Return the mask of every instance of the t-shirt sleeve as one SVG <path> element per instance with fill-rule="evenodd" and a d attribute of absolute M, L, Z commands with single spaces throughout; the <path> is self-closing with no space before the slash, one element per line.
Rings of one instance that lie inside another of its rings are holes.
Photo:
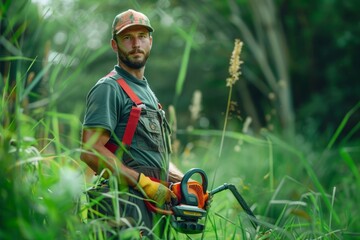
<path fill-rule="evenodd" d="M 113 132 L 116 126 L 119 121 L 118 117 L 119 115 L 119 97 L 113 85 L 108 83 L 101 83 L 94 86 L 90 91 L 87 96 L 86 107 L 85 115 L 83 125 L 85 127 L 100 127 L 108 130 L 111 132 Z"/>

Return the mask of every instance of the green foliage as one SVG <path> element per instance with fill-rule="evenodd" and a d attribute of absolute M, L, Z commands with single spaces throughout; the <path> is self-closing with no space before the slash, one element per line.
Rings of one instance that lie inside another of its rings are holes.
<path fill-rule="evenodd" d="M 37 127 L 39 123 L 27 116 L 21 113 L 19 107 L 21 105 L 15 102 L 15 112 L 9 113 L 9 107 L 13 104 L 4 97 L 1 102 L 1 108 L 2 112 L 7 112 L 10 114 L 3 115 L 2 120 L 0 140 L 0 153 L 1 157 L 0 166 L 2 178 L 0 183 L 2 187 L 1 192 L 0 202 L 3 207 L 0 216 L 2 220 L 0 233 L 1 239 L 10 239 L 14 238 L 23 239 L 56 239 L 60 236 L 66 236 L 69 234 L 75 234 L 72 239 L 76 238 L 76 231 L 71 233 L 66 231 L 68 226 L 76 226 L 80 224 L 80 219 L 76 216 L 77 208 L 77 200 L 81 194 L 82 184 L 79 173 L 79 169 L 71 167 L 72 163 L 68 159 L 72 158 L 70 154 L 63 155 L 46 154 L 46 148 L 41 151 L 38 150 L 42 140 L 37 138 L 38 131 Z M 61 144 L 58 139 L 54 139 L 53 145 L 61 147 Z M 7 92 L 3 91 L 3 96 L 8 96 Z"/>
<path fill-rule="evenodd" d="M 110 37 L 108 26 L 119 9 L 128 8 L 142 9 L 150 15 L 155 28 L 153 54 L 147 69 L 149 78 L 165 106 L 176 102 L 178 129 L 175 136 L 174 161 L 183 171 L 193 167 L 200 167 L 207 172 L 212 189 L 226 182 L 234 184 L 257 216 L 260 229 L 254 231 L 246 215 L 229 191 L 214 196 L 208 215 L 204 234 L 187 236 L 173 231 L 174 239 L 245 239 L 249 238 L 268 239 L 350 239 L 359 235 L 359 203 L 360 177 L 358 160 L 360 156 L 359 139 L 359 109 L 356 65 L 359 42 L 358 25 L 352 24 L 357 18 L 358 1 L 317 1 L 310 5 L 303 2 L 276 1 L 289 45 L 289 53 L 294 60 L 290 61 L 295 107 L 299 122 L 297 134 L 290 139 L 263 129 L 258 135 L 251 131 L 242 131 L 244 113 L 238 118 L 236 109 L 226 132 L 218 131 L 224 120 L 222 113 L 227 100 L 226 76 L 233 39 L 240 34 L 230 20 L 231 8 L 221 1 L 195 3 L 178 1 L 159 1 L 155 2 L 131 1 L 127 2 L 109 1 L 106 5 L 93 1 L 53 1 L 51 6 L 40 12 L 35 4 L 25 0 L 1 2 L 0 68 L 1 72 L 0 127 L 0 220 L 0 239 L 107 239 L 101 232 L 109 227 L 101 222 L 88 222 L 86 217 L 91 205 L 82 193 L 91 183 L 91 178 L 86 173 L 87 166 L 78 161 L 81 120 L 85 95 L 91 85 L 112 68 L 116 58 L 106 45 Z M 256 98 L 255 104 L 264 114 L 273 108 L 261 91 L 257 81 L 262 74 L 245 43 L 243 79 L 259 89 L 250 87 L 249 93 Z M 197 88 L 204 92 L 202 117 L 190 123 L 188 112 L 191 96 Z M 243 21 L 252 22 L 248 1 L 229 1 L 241 5 Z M 137 228 L 121 232 L 123 238 L 137 236 Z M 262 32 L 255 27 L 248 27 L 261 36 Z M 232 96 L 236 102 L 240 98 L 239 92 Z M 205 118 L 210 125 L 203 124 Z M 220 144 L 222 153 L 219 160 Z"/>
<path fill-rule="evenodd" d="M 353 53 L 359 51 L 360 44 L 359 35 L 360 27 L 353 23 L 359 20 L 356 10 L 359 6 L 359 2 L 354 0 L 345 2 L 339 1 L 329 1 L 323 0 L 309 4 L 304 2 L 291 2 L 281 4 L 280 12 L 283 16 L 284 27 L 292 55 L 291 67 L 293 76 L 293 83 L 294 103 L 298 111 L 299 127 L 304 126 L 308 128 L 313 127 L 318 131 L 314 134 L 330 135 L 339 124 L 344 114 L 360 100 L 355 92 L 359 92 L 359 86 L 356 82 L 358 74 L 353 67 L 358 65 L 359 60 Z M 356 117 L 351 121 L 350 126 L 354 126 L 358 123 Z"/>
<path fill-rule="evenodd" d="M 196 26 L 194 23 L 188 36 L 183 30 L 179 29 L 180 32 L 184 32 L 180 35 L 184 35 L 184 37 L 186 41 L 186 46 L 183 54 L 181 66 L 178 78 L 176 82 L 176 89 L 175 93 L 176 93 L 174 101 L 175 105 L 176 104 L 182 92 L 183 86 L 186 78 L 187 68 L 189 64 L 191 50 L 194 36 L 196 30 Z"/>
<path fill-rule="evenodd" d="M 192 143 L 196 146 L 202 146 L 201 142 L 212 143 L 204 149 L 197 147 L 193 149 L 193 156 L 188 161 L 193 162 L 186 167 L 195 167 L 199 162 L 213 180 L 213 188 L 225 182 L 229 182 L 235 184 L 251 206 L 258 217 L 262 232 L 266 236 L 277 239 L 303 239 L 321 237 L 333 237 L 341 239 L 351 239 L 352 234 L 357 234 L 357 221 L 359 212 L 353 204 L 358 200 L 357 192 L 360 186 L 355 182 L 348 184 L 357 178 L 358 172 L 352 163 L 347 168 L 347 162 L 352 162 L 354 157 L 359 155 L 360 148 L 351 149 L 353 156 L 348 161 L 339 148 L 337 155 L 340 159 L 335 162 L 332 155 L 323 155 L 320 160 L 324 163 L 320 166 L 316 161 L 311 161 L 311 155 L 317 155 L 316 152 L 305 151 L 295 145 L 284 142 L 277 137 L 265 132 L 263 140 L 232 132 L 228 133 L 220 166 L 217 154 L 221 132 L 213 132 L 196 130 L 189 133 L 200 137 Z M 242 210 L 230 193 L 220 193 L 214 197 L 208 221 L 209 235 L 205 235 L 205 239 L 215 233 L 219 240 L 236 229 L 241 230 L 247 216 L 241 215 Z M 340 173 L 332 172 L 329 176 L 320 173 L 333 166 L 344 170 Z M 251 232 L 251 227 L 247 226 L 245 230 Z M 233 222 L 237 217 L 241 216 L 238 222 Z M 203 156 L 200 161 L 196 161 L 198 156 Z M 211 141 L 215 136 L 217 141 Z M 347 180 L 341 176 L 348 176 Z M 349 208 L 353 208 L 351 215 Z M 353 176 L 350 172 L 356 172 Z M 328 184 L 329 179 L 333 180 Z M 273 173 L 273 178 L 269 177 Z M 270 188 L 275 185 L 275 189 Z M 271 173 L 271 169 L 275 170 Z"/>

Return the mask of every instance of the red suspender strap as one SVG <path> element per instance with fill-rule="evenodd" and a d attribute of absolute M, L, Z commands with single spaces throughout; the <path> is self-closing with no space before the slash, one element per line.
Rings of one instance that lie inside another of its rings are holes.
<path fill-rule="evenodd" d="M 124 135 L 122 140 L 123 144 L 130 146 L 138 123 L 141 113 L 141 108 L 139 107 L 135 107 L 133 106 L 131 110 L 130 114 L 125 130 Z"/>
<path fill-rule="evenodd" d="M 106 148 L 113 153 L 115 153 L 117 151 L 118 147 L 117 145 L 108 141 L 105 145 Z"/>
<path fill-rule="evenodd" d="M 136 130 L 136 129 L 141 113 L 142 106 L 145 106 L 135 93 L 133 91 L 123 78 L 120 78 L 116 80 L 121 87 L 129 97 L 136 105 L 137 106 L 133 106 L 130 112 L 129 118 L 125 129 L 124 134 L 122 141 L 122 143 L 128 146 L 130 146 L 134 135 Z M 117 150 L 118 146 L 112 143 L 108 142 L 105 146 L 113 153 Z M 112 76 L 116 74 L 117 73 L 111 72 L 106 76 Z"/>
<path fill-rule="evenodd" d="M 129 86 L 124 79 L 121 78 L 117 80 L 117 81 L 122 88 L 130 98 L 136 105 L 136 107 L 134 106 L 132 107 L 128 121 L 125 130 L 124 135 L 122 140 L 123 144 L 130 146 L 132 141 L 132 139 L 136 130 L 137 125 L 141 114 L 141 107 L 139 107 L 143 104 L 142 102 Z"/>
<path fill-rule="evenodd" d="M 140 105 L 143 104 L 142 102 L 129 86 L 124 79 L 121 78 L 117 80 L 117 81 L 122 88 L 130 98 L 136 105 Z"/>

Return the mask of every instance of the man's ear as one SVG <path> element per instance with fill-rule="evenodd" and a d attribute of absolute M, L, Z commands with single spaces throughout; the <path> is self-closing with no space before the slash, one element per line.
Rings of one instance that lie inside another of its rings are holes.
<path fill-rule="evenodd" d="M 111 46 L 114 52 L 118 52 L 118 47 L 117 42 L 113 39 L 111 39 Z"/>
<path fill-rule="evenodd" d="M 150 35 L 150 50 L 152 47 L 153 37 Z"/>

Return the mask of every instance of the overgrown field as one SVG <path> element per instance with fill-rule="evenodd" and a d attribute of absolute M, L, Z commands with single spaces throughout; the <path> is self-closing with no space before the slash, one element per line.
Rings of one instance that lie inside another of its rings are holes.
<path fill-rule="evenodd" d="M 72 239 L 106 239 L 101 231 L 109 227 L 101 221 L 91 221 L 86 217 L 92 204 L 84 194 L 95 182 L 94 174 L 79 160 L 80 152 L 81 125 L 84 102 L 79 103 L 71 100 L 88 91 L 79 82 L 88 82 L 87 72 L 107 57 L 109 45 L 94 49 L 86 48 L 87 36 L 73 26 L 73 21 L 82 27 L 88 25 L 89 17 L 100 8 L 100 13 L 95 17 L 102 19 L 105 11 L 95 4 L 91 13 L 70 13 L 63 18 L 51 18 L 51 12 L 40 16 L 33 4 L 26 0 L 11 9 L 13 2 L 8 0 L 1 4 L 1 50 L 7 50 L 8 55 L 0 54 L 0 207 L 0 239 Z M 199 80 L 199 88 L 220 85 L 229 90 L 227 106 L 219 112 L 212 112 L 213 116 L 218 116 L 215 122 L 224 122 L 224 129 L 215 129 L 199 124 L 178 129 L 174 128 L 172 161 L 184 172 L 192 168 L 201 168 L 206 172 L 209 180 L 208 191 L 227 183 L 234 184 L 255 215 L 258 228 L 253 227 L 249 218 L 230 191 L 223 191 L 213 196 L 206 218 L 200 221 L 207 227 L 202 234 L 187 235 L 171 231 L 175 239 L 360 239 L 360 155 L 359 122 L 360 102 L 349 108 L 334 132 L 324 133 L 313 130 L 319 129 L 310 124 L 298 127 L 291 135 L 279 133 L 270 128 L 257 132 L 231 125 L 229 110 L 233 104 L 232 89 L 240 75 L 240 58 L 241 46 L 237 49 L 231 58 L 230 77 L 218 83 L 210 82 L 204 84 Z M 178 30 L 167 34 L 176 35 L 174 45 L 182 46 L 179 69 L 170 69 L 171 75 L 178 75 L 174 92 L 170 94 L 179 103 L 185 88 L 187 71 L 193 70 L 190 61 L 191 57 L 207 58 L 208 50 L 202 49 L 204 56 L 192 56 L 190 50 L 200 48 L 195 42 L 197 30 L 193 24 L 190 32 Z M 140 229 L 136 227 L 121 231 L 121 239 L 138 239 Z M 169 109 L 170 121 L 174 126 L 182 120 L 190 122 L 189 117 L 176 115 L 174 107 Z M 325 104 L 317 94 L 315 104 L 308 103 L 310 111 L 317 112 Z M 219 69 L 209 61 L 209 68 L 203 68 L 211 78 Z M 63 40 L 64 31 L 56 33 L 52 26 L 63 25 L 68 38 Z M 62 40 L 61 44 L 51 46 L 52 33 Z M 271 91 L 266 91 L 265 98 L 278 99 L 277 95 Z M 217 34 L 226 46 L 230 45 L 223 34 Z M 297 71 L 308 72 L 307 65 L 303 64 Z M 350 40 L 352 35 L 347 33 L 340 43 Z M 66 8 L 68 1 L 53 1 Z M 351 59 L 345 58 L 344 63 L 352 65 Z M 327 74 L 336 77 L 332 69 Z M 326 121 L 317 119 L 316 125 Z M 255 53 L 260 50 L 260 46 L 255 46 Z M 337 91 L 335 83 L 330 90 Z M 273 86 L 284 87 L 279 82 Z M 131 1 L 137 7 L 139 1 Z M 220 48 L 222 57 L 225 48 Z M 213 101 L 211 93 L 207 99 Z M 149 2 L 149 10 L 154 4 Z M 248 75 L 253 74 L 248 67 Z M 96 41 L 87 43 L 96 45 Z M 268 67 L 279 61 L 273 61 Z M 218 102 L 225 100 L 214 98 Z M 262 57 L 262 52 L 256 55 Z M 340 82 L 344 79 L 335 79 Z"/>
<path fill-rule="evenodd" d="M 219 148 L 223 132 L 215 130 L 201 130 L 179 131 L 177 135 L 181 145 L 175 150 L 173 161 L 184 171 L 194 167 L 202 168 L 207 172 L 209 180 L 209 190 L 224 183 L 234 184 L 255 214 L 260 227 L 256 231 L 249 223 L 247 216 L 228 190 L 214 196 L 206 221 L 206 231 L 202 234 L 185 236 L 174 232 L 176 239 L 241 239 L 258 237 L 262 239 L 349 239 L 359 235 L 359 197 L 360 181 L 358 161 L 360 149 L 356 142 L 346 142 L 338 137 L 347 120 L 360 106 L 356 106 L 345 118 L 324 149 L 313 149 L 313 139 L 296 138 L 286 141 L 265 131 L 258 137 L 236 132 L 226 132 L 221 153 Z M 8 111 L 12 105 L 8 98 L 2 97 L 1 108 L 2 113 L 0 177 L 1 193 L 0 198 L 2 209 L 0 239 L 94 239 L 94 232 L 102 228 L 101 223 L 89 223 L 86 219 L 86 211 L 89 206 L 83 193 L 91 184 L 91 175 L 86 166 L 79 161 L 79 136 L 81 125 L 76 115 L 45 111 L 41 120 L 34 120 L 22 112 L 19 104 L 14 104 L 14 116 Z"/>

